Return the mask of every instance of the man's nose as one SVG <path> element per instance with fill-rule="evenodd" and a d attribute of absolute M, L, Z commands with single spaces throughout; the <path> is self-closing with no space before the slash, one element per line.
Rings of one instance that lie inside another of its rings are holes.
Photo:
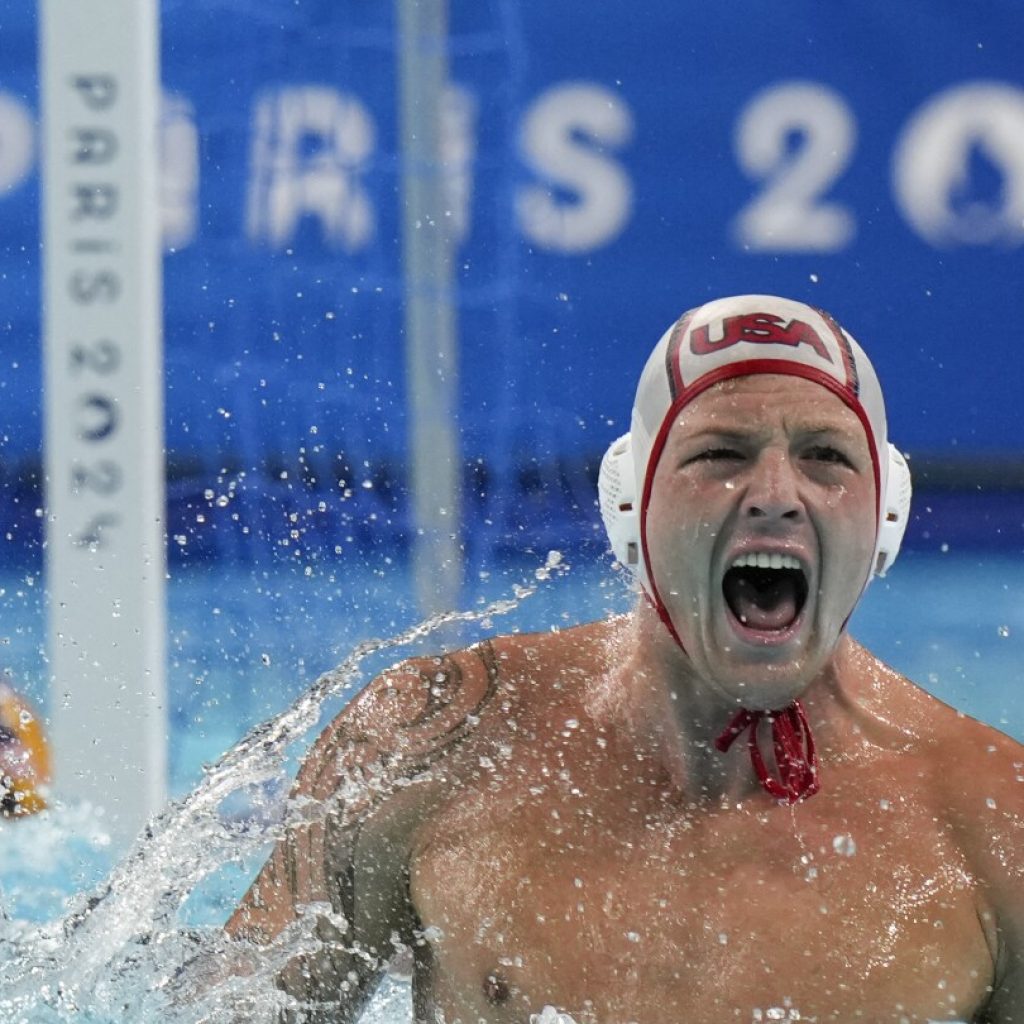
<path fill-rule="evenodd" d="M 804 506 L 799 492 L 796 468 L 786 452 L 767 451 L 762 453 L 754 467 L 751 479 L 744 498 L 743 513 L 750 518 L 770 519 L 799 521 L 804 516 Z"/>

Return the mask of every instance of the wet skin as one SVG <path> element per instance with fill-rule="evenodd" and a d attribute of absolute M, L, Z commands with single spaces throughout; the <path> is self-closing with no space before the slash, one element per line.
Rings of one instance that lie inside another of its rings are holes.
<path fill-rule="evenodd" d="M 646 600 L 623 618 L 535 637 L 506 637 L 448 657 L 410 662 L 377 679 L 326 731 L 302 766 L 297 791 L 312 800 L 308 823 L 290 829 L 228 925 L 230 933 L 267 942 L 312 901 L 333 909 L 317 926 L 325 947 L 290 965 L 280 980 L 314 1021 L 355 1021 L 388 961 L 412 955 L 416 1017 L 422 1021 L 525 1021 L 552 1005 L 582 1023 L 703 1024 L 761 1019 L 883 1022 L 946 1020 L 1024 1023 L 1024 747 L 946 707 L 883 665 L 840 631 L 865 579 L 873 542 L 875 491 L 860 424 L 833 395 L 801 381 L 754 378 L 702 396 L 675 427 L 659 469 L 648 524 L 655 577 L 688 652 L 681 651 Z M 712 744 L 736 704 L 777 708 L 797 695 L 806 707 L 820 752 L 822 791 L 796 807 L 777 803 L 757 783 L 742 743 L 721 755 Z M 768 545 L 796 551 L 810 579 L 798 619 L 777 632 L 743 629 L 723 595 L 723 577 L 736 550 Z"/>
<path fill-rule="evenodd" d="M 495 745 L 506 753 L 482 769 L 476 744 L 460 755 L 459 792 L 417 832 L 412 848 L 411 896 L 420 920 L 434 935 L 422 976 L 428 1005 L 442 1008 L 446 1020 L 523 1020 L 547 1003 L 569 1011 L 577 1021 L 710 1022 L 752 1019 L 755 1008 L 788 1007 L 817 1021 L 981 1020 L 993 988 L 1006 982 L 997 972 L 999 906 L 985 834 L 1001 830 L 1004 849 L 1016 851 L 1001 886 L 1009 891 L 1021 882 L 1022 819 L 987 805 L 995 787 L 1024 812 L 1013 765 L 1021 750 L 933 702 L 847 640 L 836 666 L 846 685 L 841 701 L 850 715 L 841 729 L 825 724 L 833 696 L 807 701 L 822 751 L 823 793 L 791 809 L 755 788 L 725 796 L 714 784 L 693 792 L 665 737 L 642 720 L 630 720 L 585 677 L 609 671 L 589 655 L 566 660 L 566 643 L 611 655 L 632 627 L 625 623 L 502 648 L 510 686 L 518 695 L 515 731 L 496 723 Z M 993 780 L 944 778 L 952 747 Z M 554 688 L 542 701 L 524 698 L 540 669 Z M 496 1007 L 482 979 L 499 976 L 508 996 Z M 1022 1020 L 1019 1007 L 992 1020 Z M 733 759 L 748 773 L 744 752 Z"/>

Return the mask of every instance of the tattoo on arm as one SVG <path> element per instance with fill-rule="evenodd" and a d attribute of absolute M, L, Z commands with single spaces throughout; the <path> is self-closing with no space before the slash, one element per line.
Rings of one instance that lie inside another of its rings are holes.
<path fill-rule="evenodd" d="M 298 955 L 281 974 L 278 985 L 301 1003 L 301 1010 L 285 1012 L 281 1021 L 356 1021 L 395 951 L 391 935 L 411 932 L 412 912 L 408 895 L 407 852 L 400 839 L 384 837 L 380 822 L 388 818 L 388 810 L 421 782 L 470 735 L 499 689 L 497 658 L 489 641 L 460 654 L 406 663 L 376 679 L 323 733 L 300 770 L 296 794 L 308 799 L 298 822 L 290 824 L 233 921 L 244 917 L 241 930 L 265 942 L 311 904 L 330 904 L 330 911 L 316 912 L 313 932 L 319 944 L 314 952 Z"/>

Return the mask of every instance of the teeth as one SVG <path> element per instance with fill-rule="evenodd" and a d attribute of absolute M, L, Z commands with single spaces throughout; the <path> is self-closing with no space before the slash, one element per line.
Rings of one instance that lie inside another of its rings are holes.
<path fill-rule="evenodd" d="M 738 556 L 733 562 L 730 568 L 738 568 L 749 567 L 765 569 L 795 569 L 799 570 L 803 567 L 796 558 L 788 554 L 757 552 L 751 552 Z"/>

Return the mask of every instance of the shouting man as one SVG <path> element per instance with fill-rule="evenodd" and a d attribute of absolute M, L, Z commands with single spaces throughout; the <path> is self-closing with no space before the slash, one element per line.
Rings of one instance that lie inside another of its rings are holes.
<path fill-rule="evenodd" d="M 889 444 L 881 388 L 864 351 L 830 316 L 799 302 L 754 294 L 714 301 L 686 313 L 657 344 L 639 380 L 630 433 L 612 445 L 601 468 L 601 507 L 614 552 L 639 582 L 639 600 L 626 616 L 542 635 L 500 637 L 452 655 L 402 664 L 372 683 L 327 729 L 305 761 L 296 787 L 308 812 L 284 837 L 227 926 L 231 934 L 265 944 L 302 915 L 314 918 L 318 945 L 281 972 L 288 1021 L 355 1021 L 392 958 L 411 955 L 417 1021 L 609 1024 L 724 1024 L 728 1021 L 1024 1022 L 1024 747 L 934 699 L 854 642 L 845 627 L 870 578 L 894 561 L 905 524 L 911 488 L 905 462 Z"/>

